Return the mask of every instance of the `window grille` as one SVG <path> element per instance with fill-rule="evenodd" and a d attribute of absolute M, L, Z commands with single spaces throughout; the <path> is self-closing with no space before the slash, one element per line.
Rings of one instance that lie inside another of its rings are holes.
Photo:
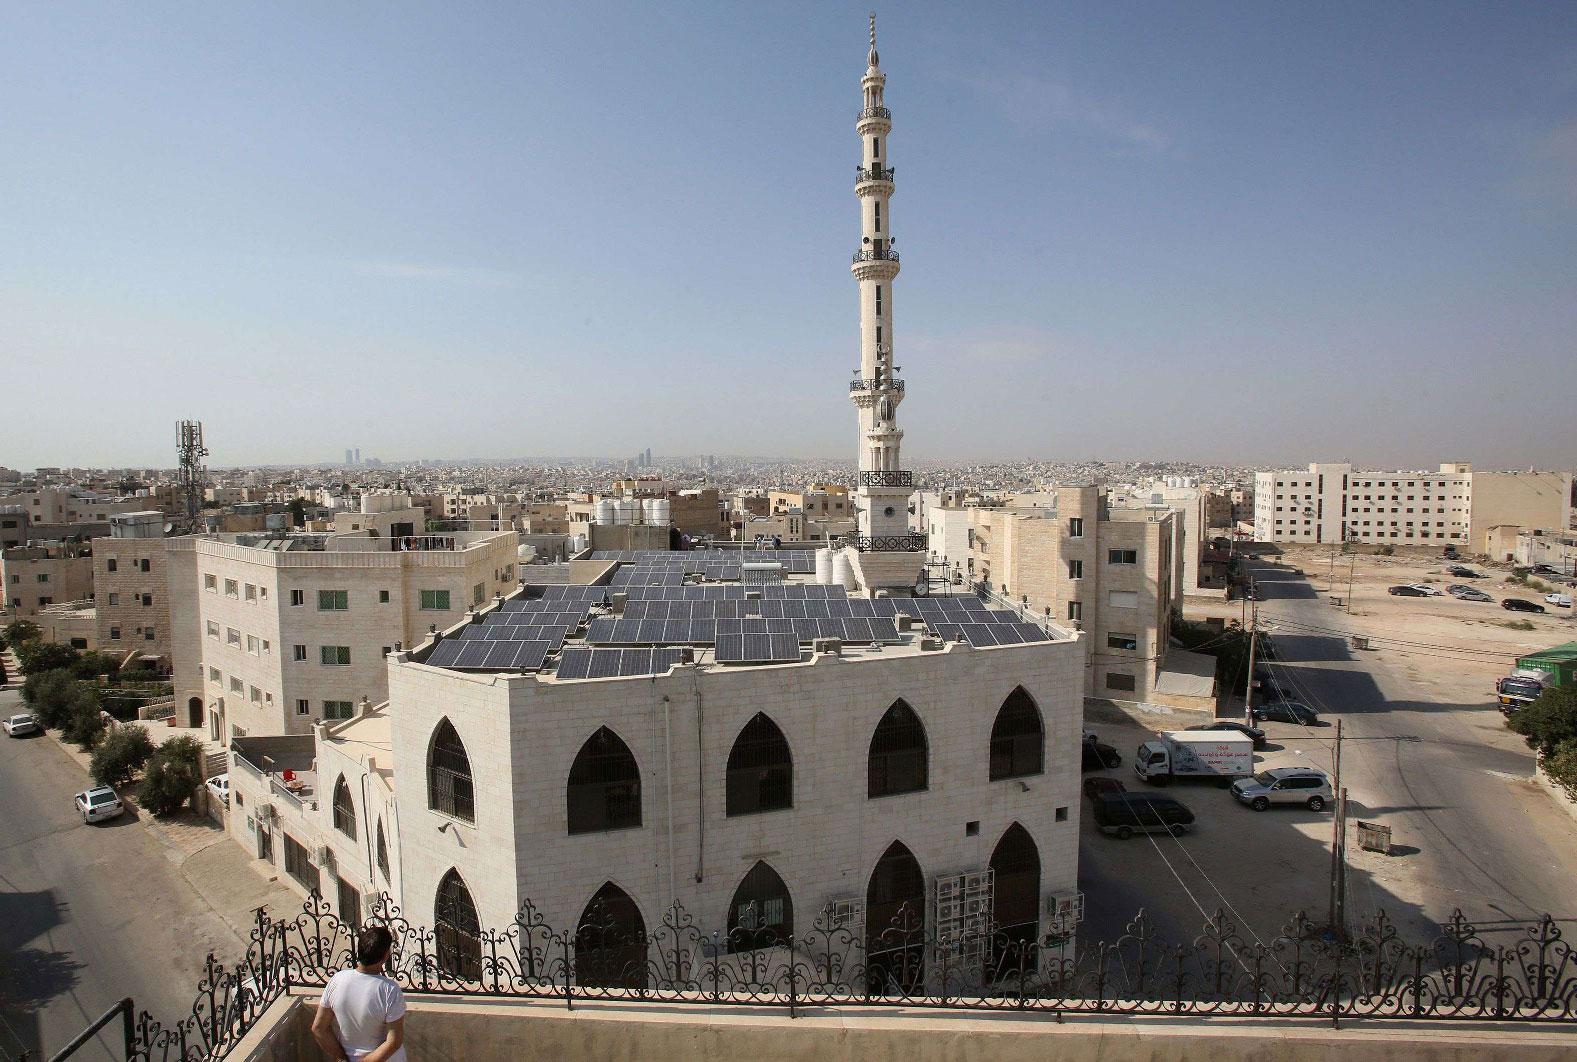
<path fill-rule="evenodd" d="M 993 725 L 990 739 L 989 780 L 993 781 L 1043 773 L 1044 732 L 1040 714 L 1033 700 L 1022 687 L 1016 687 L 1003 702 Z"/>
<path fill-rule="evenodd" d="M 638 764 L 624 741 L 604 726 L 594 733 L 581 748 L 571 768 L 567 786 L 568 833 L 574 834 L 640 827 L 641 823 L 641 786 Z"/>
<path fill-rule="evenodd" d="M 447 718 L 441 722 L 434 736 L 429 758 L 429 807 L 444 814 L 469 822 L 475 822 L 474 790 L 469 758 L 459 736 Z"/>
<path fill-rule="evenodd" d="M 353 841 L 357 834 L 354 804 L 349 788 L 343 776 L 338 779 L 334 790 L 332 812 L 334 827 Z"/>
<path fill-rule="evenodd" d="M 456 870 L 450 869 L 440 883 L 435 904 L 435 939 L 438 967 L 445 973 L 462 980 L 479 981 L 481 972 L 480 920 L 471 894 Z"/>
<path fill-rule="evenodd" d="M 733 746 L 727 763 L 726 786 L 726 815 L 730 817 L 792 808 L 792 761 L 790 748 L 779 727 L 764 714 L 757 713 L 742 729 Z"/>
<path fill-rule="evenodd" d="M 924 727 L 919 718 L 906 702 L 900 699 L 889 708 L 876 728 L 871 740 L 868 758 L 868 797 L 873 798 L 925 790 L 928 786 L 928 745 Z"/>

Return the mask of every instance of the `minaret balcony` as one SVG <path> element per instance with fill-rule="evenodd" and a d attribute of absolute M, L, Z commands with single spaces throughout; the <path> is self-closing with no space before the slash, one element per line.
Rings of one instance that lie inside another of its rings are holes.
<path fill-rule="evenodd" d="M 929 543 L 926 534 L 913 534 L 893 536 L 876 536 L 857 534 L 844 537 L 844 542 L 860 552 L 921 552 L 927 549 Z"/>
<path fill-rule="evenodd" d="M 890 167 L 884 168 L 879 165 L 867 166 L 856 166 L 856 185 L 871 182 L 879 182 L 892 183 L 894 179 L 894 169 Z"/>
<path fill-rule="evenodd" d="M 891 378 L 884 380 L 876 380 L 856 377 L 850 381 L 849 389 L 851 393 L 873 390 L 887 389 L 901 393 L 905 391 L 905 381 L 901 379 Z"/>
<path fill-rule="evenodd" d="M 864 248 L 853 253 L 852 262 L 856 264 L 879 261 L 899 262 L 899 252 L 889 247 L 880 248 Z"/>
<path fill-rule="evenodd" d="M 889 109 L 883 106 L 873 106 L 865 108 L 858 113 L 857 120 L 862 121 L 872 119 L 891 120 L 891 113 Z"/>
<path fill-rule="evenodd" d="M 913 472 L 908 470 L 876 470 L 876 471 L 860 471 L 860 484 L 865 487 L 892 487 L 913 488 L 915 484 Z"/>

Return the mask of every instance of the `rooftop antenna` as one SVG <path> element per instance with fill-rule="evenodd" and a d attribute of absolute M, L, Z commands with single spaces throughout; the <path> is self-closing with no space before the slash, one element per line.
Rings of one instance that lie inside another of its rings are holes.
<path fill-rule="evenodd" d="M 186 420 L 178 422 L 178 484 L 183 504 L 183 510 L 180 528 L 184 534 L 197 533 L 207 476 L 207 470 L 202 461 L 209 453 L 203 442 L 203 429 L 200 421 Z"/>

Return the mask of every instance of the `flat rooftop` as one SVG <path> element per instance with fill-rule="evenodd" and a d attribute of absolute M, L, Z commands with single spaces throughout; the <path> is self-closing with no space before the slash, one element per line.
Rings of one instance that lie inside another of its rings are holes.
<path fill-rule="evenodd" d="M 1071 641 L 1073 636 L 1046 621 L 970 593 L 915 597 L 865 597 L 813 581 L 814 551 L 707 551 L 593 554 L 617 564 L 607 582 L 598 584 L 530 585 L 413 651 L 415 661 L 460 672 L 529 674 L 554 682 L 664 674 L 681 663 L 709 668 L 803 663 L 819 640 L 836 638 L 842 656 L 864 658 L 920 654 L 922 639 L 966 643 L 980 649 Z"/>

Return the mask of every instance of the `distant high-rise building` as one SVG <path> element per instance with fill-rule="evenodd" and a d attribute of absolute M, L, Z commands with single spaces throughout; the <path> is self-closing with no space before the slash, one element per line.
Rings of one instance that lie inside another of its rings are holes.
<path fill-rule="evenodd" d="M 653 466 L 653 454 L 652 449 L 648 447 L 644 452 L 644 465 L 649 468 Z"/>
<path fill-rule="evenodd" d="M 354 464 L 360 465 L 362 460 L 361 456 L 361 452 L 359 448 L 355 448 L 354 453 Z"/>
<path fill-rule="evenodd" d="M 347 448 L 344 453 L 344 464 L 348 466 L 352 464 L 354 455 L 352 449 Z"/>

